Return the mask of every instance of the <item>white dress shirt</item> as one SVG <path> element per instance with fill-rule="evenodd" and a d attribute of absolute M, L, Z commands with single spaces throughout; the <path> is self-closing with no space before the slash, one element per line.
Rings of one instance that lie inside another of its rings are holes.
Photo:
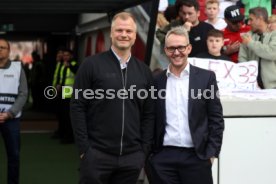
<path fill-rule="evenodd" d="M 189 126 L 188 113 L 188 97 L 190 65 L 189 62 L 182 72 L 181 71 L 180 77 L 175 76 L 170 70 L 168 66 L 167 75 L 166 98 L 166 123 L 164 139 L 163 144 L 165 146 L 190 147 L 194 147 L 192 140 Z"/>

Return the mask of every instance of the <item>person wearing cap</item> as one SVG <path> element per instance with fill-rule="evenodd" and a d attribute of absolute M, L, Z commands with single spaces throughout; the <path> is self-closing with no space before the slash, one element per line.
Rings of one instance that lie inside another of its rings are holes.
<path fill-rule="evenodd" d="M 242 41 L 241 35 L 250 31 L 250 27 L 246 25 L 243 23 L 244 17 L 244 16 L 240 11 L 239 7 L 235 5 L 226 8 L 224 13 L 226 24 L 227 22 L 227 27 L 223 30 L 224 36 L 224 42 L 223 53 L 231 58 L 232 61 L 236 63 L 238 62 L 238 54 L 240 46 L 240 45 Z"/>
<path fill-rule="evenodd" d="M 257 7 L 249 10 L 249 16 L 248 23 L 251 28 L 251 32 L 248 33 L 242 36 L 242 44 L 239 51 L 239 62 L 244 62 L 252 60 L 258 61 L 258 70 L 257 81 L 260 88 L 269 89 L 276 88 L 276 31 L 270 31 L 268 24 L 268 13 L 266 8 L 261 7 Z"/>

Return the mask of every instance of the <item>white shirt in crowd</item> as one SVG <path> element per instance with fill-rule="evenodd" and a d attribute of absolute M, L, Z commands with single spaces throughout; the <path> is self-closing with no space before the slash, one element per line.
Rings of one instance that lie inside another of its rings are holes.
<path fill-rule="evenodd" d="M 220 18 L 218 18 L 217 22 L 215 24 L 211 24 L 208 20 L 209 19 L 205 20 L 205 22 L 210 24 L 214 26 L 215 29 L 222 30 L 226 28 L 227 24 L 224 19 Z"/>

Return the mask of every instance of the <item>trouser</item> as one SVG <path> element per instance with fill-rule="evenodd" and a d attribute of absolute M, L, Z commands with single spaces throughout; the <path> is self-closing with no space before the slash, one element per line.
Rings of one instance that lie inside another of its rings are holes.
<path fill-rule="evenodd" d="M 149 157 L 146 169 L 149 176 L 148 176 L 150 184 L 213 184 L 212 173 L 211 169 L 212 165 L 210 159 L 204 160 L 199 159 L 194 149 L 195 148 L 164 147 L 161 151 Z"/>
<path fill-rule="evenodd" d="M 143 151 L 139 151 L 129 154 L 120 156 L 108 154 L 90 147 L 80 162 L 80 184 L 136 184 L 141 170 L 144 165 L 145 155 Z"/>
<path fill-rule="evenodd" d="M 73 131 L 71 122 L 70 113 L 70 99 L 68 98 L 64 99 L 62 99 L 61 104 L 61 116 L 60 114 L 61 122 L 61 135 L 62 139 L 71 140 L 73 140 Z"/>
<path fill-rule="evenodd" d="M 19 118 L 14 118 L 16 119 L 12 119 L 0 124 L 0 131 L 2 135 L 4 142 L 6 150 L 8 161 L 8 184 L 18 184 L 19 182 L 19 162 L 20 142 L 20 123 Z"/>

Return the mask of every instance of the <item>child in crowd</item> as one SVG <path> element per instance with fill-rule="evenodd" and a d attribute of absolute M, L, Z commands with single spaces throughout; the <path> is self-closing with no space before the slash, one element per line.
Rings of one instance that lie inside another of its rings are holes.
<path fill-rule="evenodd" d="M 221 51 L 224 44 L 224 39 L 223 32 L 219 30 L 215 29 L 211 30 L 210 30 L 207 35 L 207 42 L 208 52 L 204 52 L 197 55 L 196 57 L 201 58 L 217 59 L 222 60 L 231 61 L 231 59 L 227 56 L 223 54 L 222 53 Z"/>
<path fill-rule="evenodd" d="M 224 19 L 218 17 L 219 11 L 219 1 L 217 0 L 208 0 L 206 1 L 205 12 L 206 14 L 208 19 L 204 22 L 206 22 L 212 25 L 217 29 L 220 30 L 224 29 L 227 25 Z"/>

